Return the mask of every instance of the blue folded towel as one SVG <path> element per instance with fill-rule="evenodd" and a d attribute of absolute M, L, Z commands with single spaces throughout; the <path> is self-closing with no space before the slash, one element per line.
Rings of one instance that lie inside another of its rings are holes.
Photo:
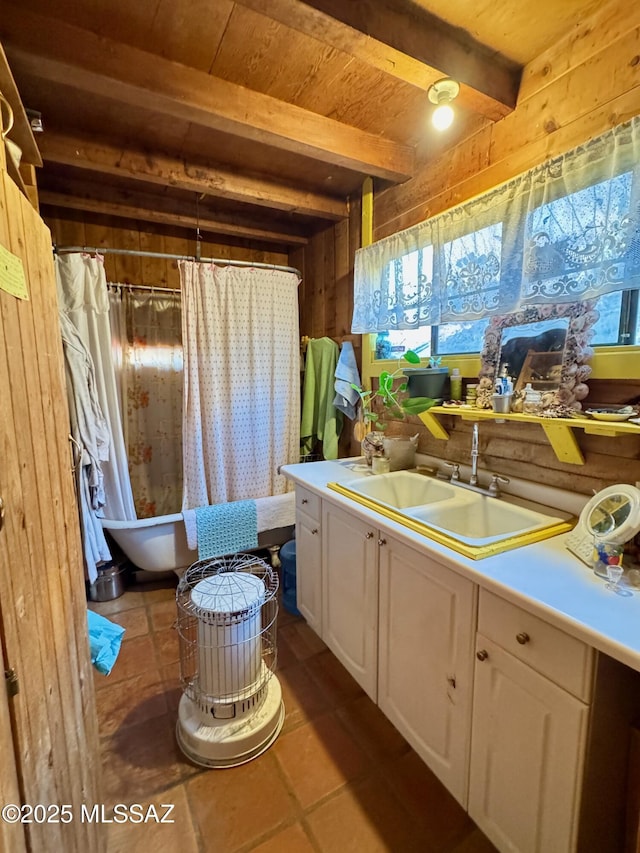
<path fill-rule="evenodd" d="M 352 342 L 345 341 L 342 345 L 338 363 L 336 367 L 334 388 L 336 393 L 333 403 L 334 407 L 352 420 L 356 417 L 356 409 L 359 398 L 358 394 L 351 386 L 352 382 L 360 387 L 360 378 Z"/>
<path fill-rule="evenodd" d="M 94 611 L 88 610 L 87 614 L 91 660 L 96 669 L 104 675 L 109 675 L 116 661 L 121 645 L 122 637 L 125 631 L 123 627 L 112 622 Z"/>
<path fill-rule="evenodd" d="M 195 509 L 197 531 L 198 553 L 199 560 L 232 554 L 236 552 L 258 548 L 257 513 L 255 500 L 246 500 L 218 504 Z"/>

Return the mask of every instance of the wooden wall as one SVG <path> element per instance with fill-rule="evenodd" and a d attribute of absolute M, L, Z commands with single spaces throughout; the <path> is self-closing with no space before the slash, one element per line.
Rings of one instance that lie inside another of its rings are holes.
<path fill-rule="evenodd" d="M 602 6 L 592 18 L 579 25 L 560 42 L 525 68 L 518 106 L 510 116 L 498 122 L 486 124 L 465 140 L 445 151 L 411 181 L 376 194 L 374 206 L 374 239 L 379 239 L 421 221 L 490 188 L 621 123 L 640 113 L 640 6 L 620 0 Z M 504 423 L 480 425 L 480 466 L 489 470 L 587 493 L 611 483 L 640 481 L 640 439 L 631 437 L 613 438 L 586 436 L 578 429 L 576 435 L 586 460 L 584 467 L 559 463 L 539 426 Z M 448 416 L 443 420 L 451 435 L 449 442 L 433 439 L 417 418 L 406 424 L 391 423 L 388 428 L 390 433 L 420 434 L 420 451 L 465 464 L 470 458 L 471 424 Z M 623 402 L 640 395 L 640 369 L 637 383 L 597 380 L 590 381 L 590 400 L 600 402 Z"/>
<path fill-rule="evenodd" d="M 352 341 L 359 366 L 361 367 L 362 335 L 352 335 L 350 330 L 353 310 L 353 267 L 355 251 L 361 244 L 361 199 L 353 199 L 349 205 L 349 218 L 316 234 L 306 247 L 292 251 L 290 255 L 290 263 L 302 271 L 302 281 L 299 288 L 300 334 L 311 338 L 330 337 L 339 344 L 345 341 Z M 346 421 L 340 443 L 341 456 L 359 455 L 359 446 L 353 439 L 350 422 Z"/>
<path fill-rule="evenodd" d="M 575 26 L 568 36 L 525 67 L 519 102 L 514 112 L 500 122 L 479 124 L 464 140 L 447 148 L 441 139 L 435 144 L 442 153 L 407 183 L 376 193 L 374 204 L 374 239 L 378 239 L 416 223 L 488 189 L 583 142 L 640 113 L 640 5 L 618 0 L 602 5 L 592 17 Z M 537 426 L 482 425 L 481 466 L 589 493 L 605 483 L 640 480 L 640 442 L 634 439 L 609 439 L 577 435 L 588 464 L 578 467 L 558 463 Z M 354 199 L 350 207 L 350 218 L 317 234 L 306 247 L 293 250 L 288 257 L 265 251 L 253 259 L 293 265 L 304 273 L 300 291 L 300 333 L 312 337 L 329 336 L 338 342 L 351 339 L 360 359 L 361 339 L 350 334 L 354 251 L 360 244 L 360 202 Z M 148 226 L 138 231 L 112 225 L 107 221 L 70 222 L 65 211 L 44 211 L 57 243 L 83 243 L 193 253 L 193 241 L 157 234 Z M 177 287 L 177 269 L 169 262 L 163 270 L 156 260 L 109 258 L 108 263 L 116 267 L 110 278 L 137 283 L 162 283 Z M 470 444 L 467 425 L 455 418 L 449 443 L 433 440 L 419 421 L 407 425 L 420 431 L 420 449 L 455 461 L 466 462 Z M 623 399 L 632 392 L 613 383 L 592 384 L 591 400 Z M 344 455 L 358 451 L 347 423 L 341 446 Z M 229 246 L 203 246 L 203 254 L 225 257 Z M 403 429 L 394 423 L 389 430 Z M 242 247 L 233 248 L 235 258 Z M 421 148 L 431 147 L 427 139 Z"/>
<path fill-rule="evenodd" d="M 102 247 L 194 256 L 196 249 L 195 234 L 189 235 L 182 229 L 172 229 L 151 224 L 92 214 L 75 214 L 65 208 L 43 207 L 41 213 L 52 234 L 54 245 Z M 105 255 L 105 267 L 107 278 L 109 282 L 169 287 L 178 289 L 180 285 L 177 261 L 164 259 L 129 256 Z M 229 258 L 273 264 L 289 265 L 287 251 L 276 251 L 273 246 L 257 246 L 245 240 L 232 240 L 222 243 L 212 241 L 206 234 L 200 243 L 201 257 Z"/>
<path fill-rule="evenodd" d="M 15 753 L 3 742 L 0 773 L 4 781 L 15 756 L 21 803 L 71 804 L 74 820 L 49 823 L 34 818 L 26 828 L 16 823 L 0 829 L 0 850 L 24 850 L 19 834 L 26 831 L 28 850 L 97 851 L 103 849 L 103 827 L 80 821 L 82 803 L 100 803 L 100 761 L 92 668 L 87 633 L 87 612 L 82 555 L 69 442 L 69 422 L 50 235 L 37 213 L 9 178 L 1 162 L 0 167 L 0 244 L 21 259 L 30 298 L 23 301 L 0 289 L 0 445 L 2 449 L 0 492 L 6 511 L 0 537 L 0 639 L 4 665 L 16 669 L 20 690 L 9 702 Z"/>

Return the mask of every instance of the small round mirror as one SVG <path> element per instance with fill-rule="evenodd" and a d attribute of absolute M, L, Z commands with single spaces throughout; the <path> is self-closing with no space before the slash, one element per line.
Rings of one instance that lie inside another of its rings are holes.
<path fill-rule="evenodd" d="M 596 540 L 606 540 L 623 545 L 640 531 L 640 489 L 627 484 L 619 484 L 612 486 L 606 487 L 591 498 L 584 507 L 580 517 L 580 526 L 584 535 Z"/>
<path fill-rule="evenodd" d="M 628 496 L 623 494 L 614 494 L 603 498 L 592 509 L 589 515 L 587 524 L 593 534 L 599 537 L 605 536 L 617 530 L 629 518 L 632 508 L 632 503 Z"/>

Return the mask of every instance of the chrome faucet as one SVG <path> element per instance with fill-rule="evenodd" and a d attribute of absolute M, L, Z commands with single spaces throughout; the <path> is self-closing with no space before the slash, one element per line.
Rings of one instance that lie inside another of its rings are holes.
<path fill-rule="evenodd" d="M 478 482 L 477 470 L 478 464 L 478 453 L 479 435 L 478 424 L 476 421 L 473 425 L 471 455 L 471 472 L 469 484 L 473 486 L 476 486 Z"/>

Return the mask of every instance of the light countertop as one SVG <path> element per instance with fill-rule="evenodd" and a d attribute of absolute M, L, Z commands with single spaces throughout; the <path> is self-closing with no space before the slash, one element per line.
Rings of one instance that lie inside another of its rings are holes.
<path fill-rule="evenodd" d="M 624 598 L 605 589 L 605 581 L 596 575 L 565 547 L 566 534 L 479 560 L 472 560 L 361 505 L 327 488 L 329 482 L 347 483 L 363 476 L 373 476 L 357 470 L 357 460 L 338 460 L 282 466 L 282 473 L 294 483 L 305 487 L 363 519 L 371 521 L 378 528 L 412 546 L 421 548 L 438 562 L 561 629 L 631 668 L 640 671 L 640 588 Z M 549 506 L 578 513 L 588 498 L 552 489 L 543 489 L 544 499 L 539 492 L 534 499 Z M 512 493 L 520 494 L 515 486 Z"/>

